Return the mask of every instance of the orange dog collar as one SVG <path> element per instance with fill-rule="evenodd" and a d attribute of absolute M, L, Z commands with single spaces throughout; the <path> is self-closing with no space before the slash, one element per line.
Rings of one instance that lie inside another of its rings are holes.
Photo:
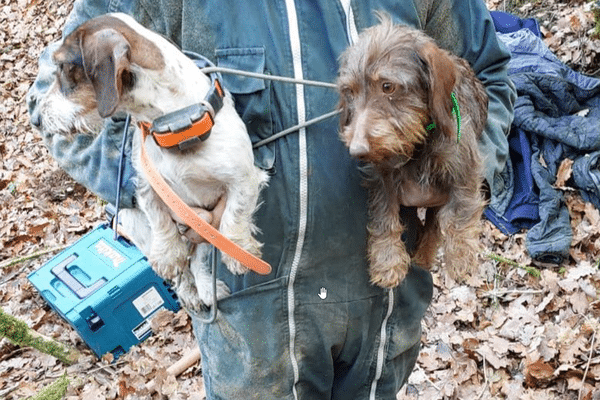
<path fill-rule="evenodd" d="M 150 133 L 154 138 L 159 146 L 166 148 L 170 148 L 178 146 L 181 151 L 209 138 L 214 123 L 214 119 L 217 112 L 222 108 L 224 93 L 219 81 L 213 74 L 211 77 L 211 88 L 205 98 L 200 103 L 189 106 L 171 113 L 166 114 L 154 120 L 149 128 Z"/>

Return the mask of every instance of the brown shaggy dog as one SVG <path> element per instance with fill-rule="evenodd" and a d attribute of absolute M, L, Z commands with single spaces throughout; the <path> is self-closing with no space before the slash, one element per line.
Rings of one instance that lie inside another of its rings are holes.
<path fill-rule="evenodd" d="M 400 219 L 401 200 L 425 194 L 433 192 L 444 194 L 444 204 L 428 209 L 412 259 L 416 264 L 429 268 L 435 260 L 438 247 L 443 238 L 446 267 L 453 278 L 461 280 L 476 267 L 481 219 L 484 203 L 481 187 L 483 181 L 482 162 L 477 143 L 487 119 L 487 96 L 485 90 L 466 61 L 438 47 L 433 40 L 420 31 L 392 23 L 389 17 L 380 15 L 381 23 L 364 31 L 356 42 L 342 54 L 338 87 L 340 92 L 341 136 L 351 155 L 365 162 L 366 184 L 370 191 L 369 256 L 371 282 L 385 288 L 394 287 L 401 283 L 407 273 L 411 260 L 402 239 L 403 225 Z"/>

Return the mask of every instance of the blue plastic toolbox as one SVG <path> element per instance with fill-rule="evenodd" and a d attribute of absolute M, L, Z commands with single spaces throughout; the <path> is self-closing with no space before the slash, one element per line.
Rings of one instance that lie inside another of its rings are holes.
<path fill-rule="evenodd" d="M 82 338 L 98 357 L 108 352 L 112 353 L 116 359 L 127 351 L 130 347 L 139 343 L 151 335 L 150 318 L 162 307 L 176 312 L 180 307 L 175 294 L 164 280 L 157 276 L 144 256 L 135 246 L 122 237 L 115 238 L 114 232 L 107 224 L 103 224 L 79 239 L 74 245 L 60 253 L 39 269 L 28 276 L 30 281 L 53 308 L 74 327 Z"/>

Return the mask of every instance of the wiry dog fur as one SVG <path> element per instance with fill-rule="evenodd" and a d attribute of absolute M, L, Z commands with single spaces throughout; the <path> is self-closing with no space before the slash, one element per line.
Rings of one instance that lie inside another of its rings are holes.
<path fill-rule="evenodd" d="M 53 55 L 57 70 L 55 82 L 42 99 L 37 99 L 39 112 L 35 117 L 36 124 L 44 131 L 64 135 L 80 132 L 94 134 L 101 132 L 105 119 L 118 111 L 128 112 L 138 121 L 152 122 L 155 118 L 201 101 L 210 89 L 210 80 L 194 63 L 167 40 L 143 27 L 132 18 L 123 14 L 108 14 L 88 21 L 71 33 Z M 226 93 L 222 109 L 217 113 L 210 137 L 204 142 L 186 151 L 160 148 L 151 137 L 146 140 L 148 155 L 160 173 L 180 197 L 190 206 L 212 209 L 223 195 L 227 200 L 219 229 L 227 237 L 251 253 L 260 257 L 262 245 L 252 236 L 258 231 L 252 220 L 261 187 L 267 183 L 267 174 L 255 166 L 251 145 L 244 123 L 236 113 L 231 95 Z M 141 131 L 137 128 L 133 141 L 133 162 L 138 174 L 136 201 L 148 220 L 141 219 L 131 234 L 132 240 L 141 247 L 155 270 L 161 277 L 170 280 L 184 305 L 195 309 L 212 303 L 211 277 L 205 262 L 210 248 L 207 243 L 192 247 L 182 238 L 167 208 L 145 179 L 140 160 Z M 237 261 L 223 254 L 223 260 L 232 273 L 243 273 L 247 269 Z M 225 283 L 218 281 L 218 299 L 229 294 Z"/>
<path fill-rule="evenodd" d="M 405 278 L 411 259 L 402 240 L 404 227 L 400 219 L 400 198 L 407 195 L 409 181 L 421 186 L 426 193 L 429 187 L 448 194 L 448 201 L 440 207 L 429 208 L 412 258 L 416 264 L 429 268 L 434 261 L 443 237 L 446 268 L 453 278 L 461 280 L 475 268 L 479 242 L 480 220 L 484 205 L 481 187 L 483 179 L 482 162 L 477 143 L 487 118 L 487 96 L 484 88 L 466 61 L 438 47 L 432 39 L 416 29 L 393 24 L 388 16 L 380 15 L 381 23 L 364 31 L 355 44 L 342 55 L 338 86 L 340 91 L 341 137 L 353 156 L 365 161 L 366 183 L 370 191 L 369 249 L 370 275 L 373 283 L 385 288 L 395 287 Z M 461 139 L 457 142 L 457 121 L 452 112 L 451 93 L 455 93 L 460 108 L 461 122 Z M 435 130 L 429 132 L 426 128 L 433 121 L 436 125 Z"/>

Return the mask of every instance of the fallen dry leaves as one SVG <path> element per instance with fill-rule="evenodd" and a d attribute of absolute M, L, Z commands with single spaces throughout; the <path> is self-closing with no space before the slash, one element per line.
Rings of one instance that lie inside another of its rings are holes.
<path fill-rule="evenodd" d="M 540 268 L 540 278 L 533 277 L 523 269 L 482 257 L 479 276 L 460 286 L 448 279 L 441 269 L 434 271 L 434 299 L 423 322 L 422 350 L 416 368 L 398 398 L 411 400 L 464 399 L 546 400 L 551 399 L 600 399 L 600 301 L 599 297 L 600 215 L 597 209 L 585 202 L 568 186 L 571 166 L 567 160 L 561 167 L 556 187 L 564 192 L 571 218 L 574 235 L 570 260 L 559 266 L 537 265 L 526 254 L 524 233 L 507 237 L 487 222 L 481 239 L 487 250 L 521 265 Z M 37 72 L 37 58 L 44 47 L 58 36 L 73 1 L 0 0 L 1 79 L 0 92 L 0 223 L 0 264 L 15 257 L 69 245 L 103 219 L 103 208 L 100 201 L 65 175 L 48 155 L 39 138 L 29 126 L 24 97 Z M 114 362 L 108 357 L 98 361 L 72 329 L 49 308 L 25 277 L 49 259 L 49 255 L 0 269 L 0 305 L 5 311 L 22 319 L 39 332 L 76 348 L 84 354 L 79 363 L 67 368 L 52 358 L 28 348 L 18 348 L 0 339 L 0 398 L 11 400 L 31 396 L 66 372 L 72 381 L 67 394 L 67 399 L 204 399 L 200 365 L 195 365 L 178 378 L 167 376 L 166 369 L 195 346 L 189 319 L 185 313 L 162 312 L 151 322 L 155 335 Z M 540 21 L 546 42 L 561 59 L 581 71 L 596 73 L 600 60 L 600 42 L 592 37 L 591 1 L 523 1 L 487 0 L 489 7 L 501 9 L 508 4 L 522 16 L 535 16 Z M 153 380 L 161 395 L 149 392 L 146 387 Z"/>
<path fill-rule="evenodd" d="M 490 9 L 509 12 L 524 18 L 534 18 L 539 22 L 544 41 L 549 48 L 557 55 L 560 60 L 579 72 L 600 76 L 600 30 L 597 30 L 594 13 L 594 9 L 599 7 L 596 1 L 580 0 L 487 0 L 486 3 Z"/>

